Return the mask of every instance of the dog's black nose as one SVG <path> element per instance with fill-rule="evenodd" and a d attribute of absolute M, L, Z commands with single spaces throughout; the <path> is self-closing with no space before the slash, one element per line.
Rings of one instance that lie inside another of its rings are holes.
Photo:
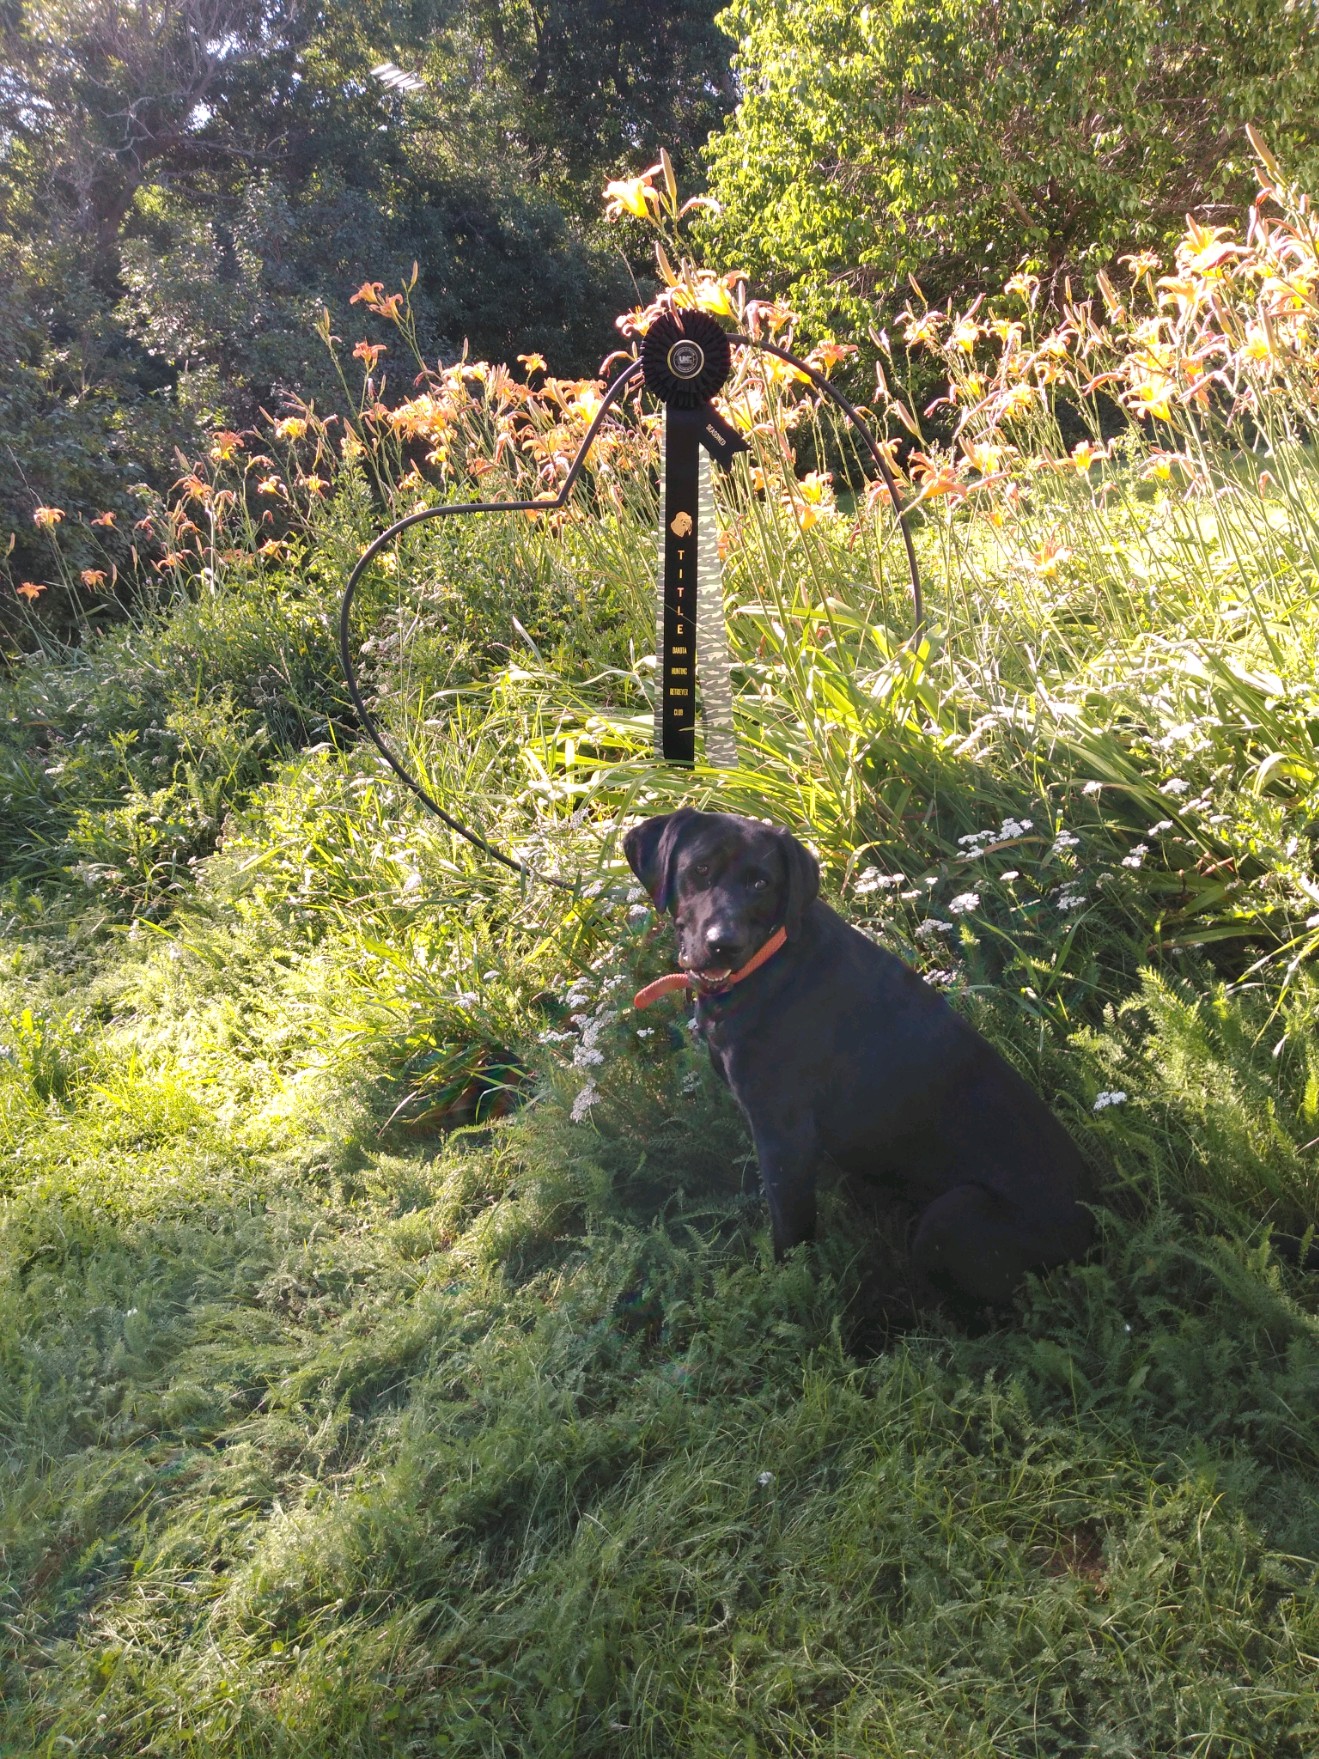
<path fill-rule="evenodd" d="M 709 955 L 717 960 L 731 960 L 738 950 L 737 941 L 727 930 L 716 927 L 707 930 L 706 942 Z"/>

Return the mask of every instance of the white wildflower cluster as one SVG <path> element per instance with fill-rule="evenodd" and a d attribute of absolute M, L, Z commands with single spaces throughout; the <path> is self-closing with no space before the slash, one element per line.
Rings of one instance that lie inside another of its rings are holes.
<path fill-rule="evenodd" d="M 1054 894 L 1054 904 L 1059 911 L 1065 914 L 1082 907 L 1086 900 L 1087 894 L 1079 889 L 1077 882 L 1068 882 Z"/>
<path fill-rule="evenodd" d="M 1173 821 L 1169 819 L 1164 819 L 1159 821 L 1150 827 L 1148 834 L 1152 836 L 1159 835 L 1174 828 Z"/>
<path fill-rule="evenodd" d="M 1092 1110 L 1097 1113 L 1108 1108 L 1126 1103 L 1128 1095 L 1123 1091 L 1118 1090 L 1100 1092 L 1095 1099 Z"/>
<path fill-rule="evenodd" d="M 1008 815 L 997 830 L 986 830 L 967 834 L 958 838 L 958 844 L 965 850 L 968 859 L 974 859 L 990 851 L 998 845 L 1016 840 L 1027 834 L 1033 827 L 1033 821 L 1029 818 L 1020 820 Z"/>
<path fill-rule="evenodd" d="M 644 888 L 638 885 L 632 885 L 627 888 L 624 901 L 628 908 L 627 913 L 629 922 L 637 923 L 651 915 L 652 905 Z"/>
<path fill-rule="evenodd" d="M 546 1030 L 539 1035 L 539 1043 L 548 1046 L 571 1046 L 570 1065 L 577 1070 L 594 1071 L 605 1065 L 606 1056 L 600 1042 L 602 1034 L 621 1017 L 622 1010 L 610 1004 L 610 993 L 627 980 L 621 972 L 602 977 L 596 975 L 603 960 L 590 973 L 577 980 L 564 997 L 565 1006 L 570 1010 L 567 1028 Z M 590 1072 L 571 1105 L 570 1116 L 574 1123 L 581 1123 L 601 1098 L 595 1074 Z"/>
<path fill-rule="evenodd" d="M 1122 858 L 1121 865 L 1126 868 L 1137 870 L 1141 868 L 1145 857 L 1149 851 L 1147 844 L 1142 843 L 1135 846 L 1128 855 Z"/>
<path fill-rule="evenodd" d="M 935 918 L 928 918 L 915 928 L 914 932 L 916 939 L 926 939 L 939 934 L 948 934 L 954 932 L 954 923 Z"/>
<path fill-rule="evenodd" d="M 600 1096 L 594 1080 L 588 1080 L 577 1095 L 571 1108 L 570 1117 L 572 1122 L 581 1123 L 587 1116 L 590 1110 L 598 1101 Z"/>
<path fill-rule="evenodd" d="M 1080 838 L 1073 833 L 1061 828 L 1056 834 L 1050 853 L 1056 855 L 1079 846 Z"/>
<path fill-rule="evenodd" d="M 871 865 L 859 875 L 854 884 L 854 896 L 863 897 L 879 891 L 886 891 L 903 884 L 906 878 L 902 873 L 884 874 Z"/>
<path fill-rule="evenodd" d="M 922 974 L 927 985 L 936 988 L 948 988 L 956 983 L 958 975 L 956 971 L 944 969 L 934 969 Z"/>
<path fill-rule="evenodd" d="M 1180 749 L 1184 754 L 1193 756 L 1211 749 L 1213 744 L 1203 729 L 1223 726 L 1221 719 L 1211 716 L 1202 716 L 1198 720 L 1180 723 L 1170 728 L 1166 734 L 1155 742 L 1155 748 L 1170 753 Z"/>
<path fill-rule="evenodd" d="M 1081 791 L 1084 797 L 1094 797 L 1100 794 L 1104 784 L 1097 780 L 1089 780 L 1084 785 Z"/>
<path fill-rule="evenodd" d="M 949 901 L 947 907 L 950 913 L 955 916 L 965 914 L 978 908 L 981 899 L 977 892 L 969 891 L 956 896 Z"/>
<path fill-rule="evenodd" d="M 581 1025 L 580 1038 L 573 1052 L 572 1061 L 574 1067 L 583 1068 L 603 1065 L 604 1055 L 597 1043 L 600 1034 L 618 1015 L 617 1010 L 603 1010 L 592 1017 L 574 1016 L 574 1022 Z"/>
<path fill-rule="evenodd" d="M 1305 925 L 1308 928 L 1319 928 L 1319 912 L 1307 917 Z"/>
<path fill-rule="evenodd" d="M 1173 777 L 1162 783 L 1160 787 L 1160 792 L 1168 796 L 1183 796 L 1189 791 L 1190 784 L 1179 777 Z"/>

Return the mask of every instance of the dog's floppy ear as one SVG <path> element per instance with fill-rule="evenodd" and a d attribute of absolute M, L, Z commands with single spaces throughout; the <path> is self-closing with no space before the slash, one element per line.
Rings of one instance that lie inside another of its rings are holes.
<path fill-rule="evenodd" d="M 683 807 L 670 814 L 650 818 L 629 830 L 623 840 L 624 853 L 632 870 L 650 895 L 658 911 L 666 913 L 672 906 L 675 858 L 688 822 L 697 815 L 692 808 Z"/>
<path fill-rule="evenodd" d="M 800 932 L 804 914 L 819 892 L 819 865 L 815 856 L 801 843 L 787 831 L 780 831 L 779 835 L 787 868 L 787 890 L 783 924 L 789 941 L 796 939 Z"/>

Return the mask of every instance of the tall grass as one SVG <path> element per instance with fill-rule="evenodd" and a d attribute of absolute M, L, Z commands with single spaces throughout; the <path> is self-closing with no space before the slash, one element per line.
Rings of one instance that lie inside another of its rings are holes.
<path fill-rule="evenodd" d="M 366 581 L 357 639 L 381 724 L 440 802 L 578 890 L 523 884 L 426 819 L 359 738 L 336 671 L 332 629 L 341 580 L 379 523 L 423 499 L 553 486 L 592 415 L 597 386 L 527 383 L 470 362 L 391 399 L 376 370 L 341 422 L 295 411 L 267 435 L 222 435 L 151 517 L 169 547 L 113 628 L 68 646 L 37 620 L 3 682 L 0 1006 L 0 1751 L 18 1754 L 1115 1754 L 1308 1759 L 1315 1749 L 1316 1289 L 1269 1248 L 1270 1228 L 1301 1235 L 1319 1215 L 1315 694 L 1316 460 L 1309 438 L 1312 328 L 1271 308 L 1310 273 L 1305 210 L 1291 197 L 1243 243 L 1195 237 L 1167 287 L 1144 265 L 1111 307 L 1035 328 L 1029 283 L 971 314 L 909 314 L 913 346 L 942 348 L 954 394 L 944 440 L 902 453 L 926 582 L 927 627 L 914 636 L 892 509 L 863 494 L 842 433 L 799 385 L 746 356 L 727 402 L 753 453 L 719 488 L 741 767 L 670 773 L 651 758 L 655 430 L 626 413 L 565 518 L 433 524 L 407 535 Z M 1046 1095 L 1103 1177 L 1095 1257 L 1030 1285 L 1012 1319 L 970 1337 L 910 1304 L 902 1225 L 863 1188 L 829 1187 L 819 1247 L 774 1266 L 743 1130 L 677 1015 L 633 1017 L 627 997 L 670 956 L 617 850 L 623 821 L 684 799 L 776 817 L 816 844 L 832 901 L 950 992 Z M 683 268 L 679 287 L 750 326 L 790 322 Z M 891 365 L 875 419 L 921 426 Z"/>

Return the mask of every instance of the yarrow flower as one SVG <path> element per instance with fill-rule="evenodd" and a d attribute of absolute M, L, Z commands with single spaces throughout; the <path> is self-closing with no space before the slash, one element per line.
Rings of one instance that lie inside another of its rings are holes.
<path fill-rule="evenodd" d="M 1020 820 L 1007 816 L 997 830 L 987 830 L 971 833 L 958 838 L 958 845 L 967 850 L 967 859 L 973 859 L 986 852 L 989 847 L 1021 838 L 1033 828 L 1033 821 L 1029 818 Z"/>
<path fill-rule="evenodd" d="M 1096 1113 L 1108 1108 L 1126 1103 L 1128 1096 L 1124 1091 L 1101 1091 L 1095 1099 L 1092 1109 Z"/>
<path fill-rule="evenodd" d="M 917 939 L 926 939 L 933 935 L 952 933 L 954 928 L 953 923 L 930 917 L 916 927 L 914 934 Z"/>
<path fill-rule="evenodd" d="M 1126 856 L 1122 858 L 1121 866 L 1132 869 L 1138 869 L 1142 867 L 1144 858 L 1148 851 L 1148 845 L 1142 843 L 1138 845 Z"/>
<path fill-rule="evenodd" d="M 980 903 L 980 895 L 972 890 L 958 895 L 950 900 L 947 906 L 951 914 L 956 915 L 964 914 L 976 909 Z"/>
<path fill-rule="evenodd" d="M 854 883 L 854 893 L 857 897 L 870 895 L 877 891 L 891 889 L 904 883 L 906 877 L 901 874 L 884 874 L 874 867 L 870 867 L 863 872 Z"/>
<path fill-rule="evenodd" d="M 578 1124 L 585 1119 L 590 1110 L 599 1100 L 599 1092 L 593 1080 L 589 1080 L 577 1095 L 570 1112 L 571 1121 Z"/>
<path fill-rule="evenodd" d="M 1178 796 L 1183 795 L 1189 791 L 1189 783 L 1182 779 L 1174 777 L 1161 784 L 1160 790 L 1163 794 Z"/>

